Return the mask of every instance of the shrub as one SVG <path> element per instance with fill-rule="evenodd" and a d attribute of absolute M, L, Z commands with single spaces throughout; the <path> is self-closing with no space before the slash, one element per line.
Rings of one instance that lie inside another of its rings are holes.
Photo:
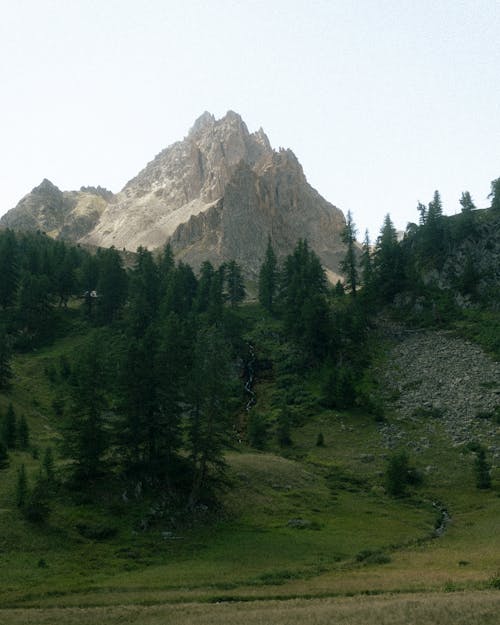
<path fill-rule="evenodd" d="M 394 497 L 400 497 L 406 495 L 406 489 L 408 485 L 417 486 L 421 484 L 423 480 L 422 474 L 414 467 L 410 466 L 409 458 L 406 452 L 402 451 L 389 458 L 388 465 L 386 471 L 386 488 L 388 493 Z"/>
<path fill-rule="evenodd" d="M 250 414 L 248 425 L 248 438 L 250 446 L 251 446 L 257 449 L 264 449 L 267 440 L 268 426 L 266 418 L 258 412 L 252 411 Z"/>

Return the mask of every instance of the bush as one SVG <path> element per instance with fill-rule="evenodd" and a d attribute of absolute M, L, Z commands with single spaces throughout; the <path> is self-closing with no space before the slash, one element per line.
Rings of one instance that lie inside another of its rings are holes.
<path fill-rule="evenodd" d="M 409 458 L 406 452 L 401 452 L 394 455 L 389 459 L 386 471 L 386 488 L 388 493 L 394 497 L 400 497 L 406 495 L 407 485 L 417 486 L 421 484 L 423 480 L 422 474 L 414 467 L 410 466 Z"/>
<path fill-rule="evenodd" d="M 29 521 L 33 523 L 44 523 L 48 518 L 50 513 L 48 487 L 44 480 L 39 479 L 35 485 L 31 493 L 29 493 L 26 502 L 22 508 L 23 516 Z"/>
<path fill-rule="evenodd" d="M 291 432 L 291 416 L 290 412 L 287 408 L 282 409 L 278 418 L 277 437 L 278 442 L 281 447 L 289 447 L 292 445 Z"/>
<path fill-rule="evenodd" d="M 266 418 L 258 412 L 252 411 L 250 414 L 248 425 L 248 439 L 250 446 L 260 450 L 264 449 L 266 444 L 268 431 L 268 424 Z"/>
<path fill-rule="evenodd" d="M 0 470 L 5 469 L 9 466 L 10 462 L 7 448 L 3 441 L 0 441 Z"/>
<path fill-rule="evenodd" d="M 484 449 L 480 448 L 476 453 L 476 457 L 474 462 L 474 466 L 476 481 L 476 485 L 478 489 L 487 489 L 491 488 L 491 484 L 490 465 L 486 459 L 486 454 Z"/>

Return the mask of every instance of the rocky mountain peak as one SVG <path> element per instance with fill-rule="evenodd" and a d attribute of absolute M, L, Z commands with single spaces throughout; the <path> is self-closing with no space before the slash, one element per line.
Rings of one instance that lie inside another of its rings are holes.
<path fill-rule="evenodd" d="M 330 271 L 337 272 L 339 261 L 343 254 L 340 234 L 345 222 L 342 212 L 324 199 L 308 184 L 300 163 L 292 151 L 285 149 L 274 150 L 263 129 L 250 133 L 240 114 L 230 110 L 219 120 L 206 110 L 195 122 L 186 137 L 163 150 L 115 196 L 101 187 L 82 187 L 80 191 L 62 192 L 46 179 L 1 219 L 1 223 L 11 227 L 45 230 L 54 236 L 105 247 L 112 245 L 134 251 L 140 245 L 151 249 L 161 247 L 169 240 L 178 258 L 198 268 L 205 259 L 217 264 L 232 259 L 237 260 L 248 274 L 256 274 L 264 256 L 268 238 L 272 238 L 278 257 L 290 253 L 299 238 L 306 238 Z"/>
<path fill-rule="evenodd" d="M 204 111 L 195 121 L 192 127 L 189 132 L 190 137 L 198 134 L 204 131 L 209 127 L 213 126 L 215 122 L 215 116 L 207 111 Z"/>
<path fill-rule="evenodd" d="M 44 178 L 40 184 L 32 189 L 32 193 L 37 194 L 43 194 L 43 195 L 56 193 L 57 194 L 62 193 L 57 186 L 52 183 L 51 181 L 46 178 Z"/>

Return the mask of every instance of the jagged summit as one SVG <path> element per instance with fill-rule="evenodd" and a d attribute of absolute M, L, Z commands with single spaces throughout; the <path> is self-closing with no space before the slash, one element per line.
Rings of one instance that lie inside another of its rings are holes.
<path fill-rule="evenodd" d="M 342 212 L 326 201 L 308 184 L 300 163 L 291 150 L 273 150 L 263 128 L 251 134 L 239 113 L 230 110 L 219 120 L 206 110 L 195 122 L 186 137 L 164 149 L 116 195 L 99 187 L 82 187 L 80 191 L 62 192 L 46 179 L 1 219 L 3 225 L 23 229 L 43 229 L 53 236 L 101 246 L 113 246 L 134 250 L 140 245 L 153 249 L 170 241 L 178 257 L 197 267 L 207 258 L 216 264 L 233 258 L 242 264 L 247 273 L 255 273 L 260 265 L 270 235 L 278 255 L 289 253 L 299 238 L 307 238 L 328 269 L 336 272 L 342 252 L 340 233 L 345 222 Z"/>
<path fill-rule="evenodd" d="M 32 193 L 39 193 L 56 192 L 60 193 L 60 192 L 59 188 L 46 178 L 44 178 L 41 183 L 37 186 L 33 188 Z"/>
<path fill-rule="evenodd" d="M 208 126 L 215 124 L 215 116 L 207 111 L 206 111 L 196 119 L 192 127 L 189 132 L 189 136 L 194 135 L 204 130 Z"/>

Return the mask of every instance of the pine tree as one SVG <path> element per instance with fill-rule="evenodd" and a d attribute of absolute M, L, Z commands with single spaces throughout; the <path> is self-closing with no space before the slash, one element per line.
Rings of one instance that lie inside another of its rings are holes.
<path fill-rule="evenodd" d="M 386 301 L 391 301 L 395 294 L 401 289 L 404 275 L 403 270 L 401 250 L 397 240 L 397 234 L 389 214 L 385 216 L 384 223 L 380 235 L 377 240 L 374 257 L 374 268 L 376 288 L 380 296 Z"/>
<path fill-rule="evenodd" d="M 426 205 L 420 202 L 419 202 L 417 206 L 417 209 L 419 213 L 419 224 L 420 226 L 424 226 L 426 224 L 428 215 L 428 211 Z"/>
<path fill-rule="evenodd" d="M 153 322 L 158 311 L 159 303 L 159 278 L 158 269 L 154 262 L 152 254 L 145 248 L 139 247 L 137 250 L 135 263 L 131 275 L 129 289 L 130 297 L 126 316 L 132 331 L 135 336 L 142 336 L 149 325 Z"/>
<path fill-rule="evenodd" d="M 219 329 L 213 326 L 199 330 L 195 347 L 193 368 L 190 378 L 190 390 L 188 394 L 190 405 L 190 412 L 188 428 L 188 445 L 189 457 L 193 473 L 193 478 L 189 498 L 190 505 L 194 506 L 208 489 L 210 482 L 224 473 L 225 465 L 223 450 L 229 436 L 229 402 L 233 377 L 229 364 L 229 350 Z"/>
<path fill-rule="evenodd" d="M 476 209 L 476 207 L 472 200 L 471 196 L 469 192 L 470 191 L 466 191 L 464 192 L 463 192 L 459 201 L 462 207 L 462 212 L 469 212 L 475 209 Z"/>
<path fill-rule="evenodd" d="M 107 402 L 105 393 L 106 385 L 106 373 L 101 352 L 102 348 L 97 337 L 93 337 L 82 349 L 71 378 L 70 394 L 71 398 L 71 406 L 68 419 L 63 430 L 62 453 L 73 462 L 70 468 L 72 479 L 85 485 L 104 474 L 105 466 L 104 457 L 108 449 L 108 435 L 104 415 L 107 408 Z"/>
<path fill-rule="evenodd" d="M 18 471 L 16 487 L 16 499 L 17 507 L 23 508 L 26 502 L 28 495 L 28 483 L 25 466 L 23 463 Z"/>
<path fill-rule="evenodd" d="M 28 424 L 24 415 L 21 415 L 18 425 L 17 432 L 17 439 L 19 444 L 19 448 L 23 450 L 28 449 L 29 445 L 29 429 Z"/>
<path fill-rule="evenodd" d="M 248 440 L 251 447 L 261 450 L 265 448 L 269 426 L 264 415 L 254 410 L 252 410 L 249 416 L 247 432 L 248 436 Z"/>
<path fill-rule="evenodd" d="M 491 182 L 491 192 L 488 196 L 488 198 L 491 198 L 491 210 L 500 211 L 500 177 Z"/>
<path fill-rule="evenodd" d="M 240 266 L 233 260 L 226 265 L 225 278 L 228 300 L 231 306 L 234 307 L 239 303 L 243 301 L 245 297 L 245 289 L 244 282 Z"/>
<path fill-rule="evenodd" d="M 271 313 L 273 311 L 275 298 L 277 289 L 277 260 L 269 237 L 264 261 L 259 272 L 258 289 L 258 295 L 260 304 Z"/>
<path fill-rule="evenodd" d="M 443 213 L 442 208 L 442 203 L 439 191 L 437 189 L 434 193 L 433 200 L 429 204 L 427 214 L 427 218 L 426 223 L 431 223 L 438 220 L 442 217 Z"/>
<path fill-rule="evenodd" d="M 183 318 L 187 318 L 196 306 L 198 290 L 198 282 L 190 266 L 180 262 L 170 273 L 165 286 L 165 293 L 162 297 L 161 306 L 160 305 L 162 317 L 167 317 L 171 311 Z"/>
<path fill-rule="evenodd" d="M 291 415 L 287 405 L 281 409 L 278 417 L 277 426 L 277 440 L 280 447 L 289 447 L 292 445 L 291 430 Z"/>
<path fill-rule="evenodd" d="M 79 280 L 83 295 L 84 301 L 84 309 L 86 316 L 91 317 L 92 315 L 92 308 L 97 298 L 93 297 L 92 294 L 97 293 L 97 288 L 99 277 L 99 262 L 96 256 L 92 256 L 89 254 L 84 259 L 79 271 Z"/>
<path fill-rule="evenodd" d="M 350 295 L 355 296 L 358 284 L 358 271 L 357 266 L 356 247 L 355 249 L 357 231 L 352 216 L 351 211 L 348 210 L 346 224 L 341 235 L 342 242 L 346 245 L 346 253 L 340 265 L 341 269 L 345 276 L 345 282 L 349 289 Z"/>
<path fill-rule="evenodd" d="M 97 286 L 98 318 L 101 322 L 106 324 L 111 322 L 118 317 L 125 303 L 127 295 L 127 276 L 123 266 L 122 260 L 118 252 L 113 247 L 100 251 L 98 256 L 99 266 L 99 278 Z"/>
<path fill-rule="evenodd" d="M 362 246 L 362 251 L 360 259 L 361 280 L 365 294 L 372 289 L 373 275 L 373 262 L 371 245 L 368 230 L 366 230 L 364 240 Z"/>
<path fill-rule="evenodd" d="M 10 229 L 0 233 L 0 306 L 5 309 L 12 305 L 15 301 L 19 280 L 18 251 L 18 245 L 14 233 Z"/>
<path fill-rule="evenodd" d="M 6 469 L 9 466 L 10 462 L 7 448 L 5 444 L 1 439 L 0 441 L 0 470 Z"/>
<path fill-rule="evenodd" d="M 45 450 L 42 462 L 43 473 L 44 475 L 44 479 L 50 484 L 54 483 L 55 479 L 55 465 L 53 453 L 50 446 L 45 449 Z"/>
<path fill-rule="evenodd" d="M 40 473 L 31 491 L 26 493 L 25 501 L 21 507 L 24 517 L 29 521 L 33 523 L 42 523 L 46 521 L 50 513 L 49 498 L 49 485 Z"/>
<path fill-rule="evenodd" d="M 121 385 L 123 419 L 118 423 L 119 431 L 118 437 L 120 450 L 127 471 L 153 479 L 156 483 L 161 482 L 173 490 L 178 461 L 178 452 L 181 442 L 180 426 L 181 410 L 181 378 L 185 373 L 185 335 L 179 319 L 175 313 L 170 313 L 157 332 L 150 328 L 142 339 L 137 339 L 130 343 L 122 368 Z"/>
<path fill-rule="evenodd" d="M 399 453 L 395 454 L 389 458 L 386 474 L 386 489 L 389 494 L 394 497 L 400 497 L 405 494 L 408 482 L 409 462 L 408 456 L 404 451 Z"/>
<path fill-rule="evenodd" d="M 491 486 L 490 464 L 486 461 L 486 454 L 484 448 L 479 445 L 476 452 L 476 457 L 474 463 L 474 467 L 476 479 L 476 485 L 478 489 L 489 489 Z"/>
<path fill-rule="evenodd" d="M 4 419 L 3 424 L 3 439 L 8 449 L 15 449 L 17 444 L 17 424 L 16 415 L 12 403 L 9 403 Z"/>
<path fill-rule="evenodd" d="M 49 278 L 45 275 L 35 275 L 25 274 L 20 283 L 18 298 L 17 311 L 18 320 L 27 334 L 42 336 L 50 330 L 53 318 L 51 306 L 51 290 Z"/>
<path fill-rule="evenodd" d="M 164 298 L 167 292 L 170 281 L 175 268 L 175 262 L 172 249 L 169 243 L 167 243 L 164 248 L 159 258 L 158 264 L 159 284 L 159 291 L 160 299 Z"/>
<path fill-rule="evenodd" d="M 210 296 L 215 273 L 216 273 L 212 264 L 208 261 L 204 261 L 201 267 L 196 296 L 196 302 L 195 306 L 197 313 L 202 313 L 208 310 L 210 302 Z"/>
<path fill-rule="evenodd" d="M 11 351 L 7 335 L 4 329 L 0 327 L 0 391 L 4 391 L 9 389 L 11 385 L 11 381 L 13 377 L 13 373 L 11 367 Z"/>

